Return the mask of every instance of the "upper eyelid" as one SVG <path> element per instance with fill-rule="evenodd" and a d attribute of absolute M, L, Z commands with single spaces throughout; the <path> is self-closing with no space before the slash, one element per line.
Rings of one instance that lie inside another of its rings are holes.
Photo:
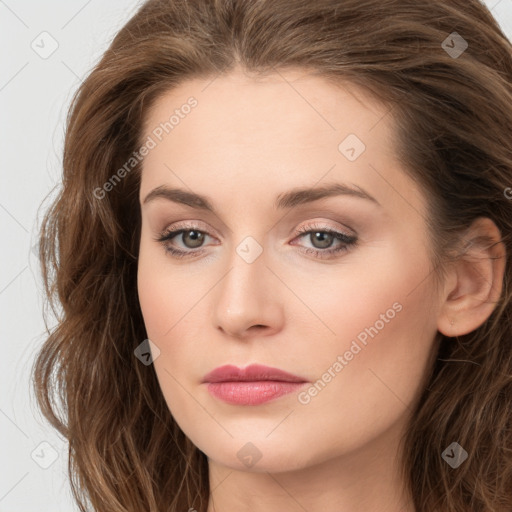
<path fill-rule="evenodd" d="M 347 235 L 356 234 L 356 232 L 351 228 L 341 223 L 331 219 L 330 221 L 322 220 L 317 220 L 309 221 L 313 224 L 307 225 L 301 225 L 301 229 L 329 229 L 337 231 L 346 232 Z M 193 229 L 203 227 L 203 229 L 197 229 L 211 235 L 211 229 L 206 222 L 199 220 L 193 220 L 191 221 L 177 221 L 166 226 L 162 231 L 173 231 L 183 229 Z M 337 226 L 329 226 L 327 222 L 336 222 Z M 213 228 L 213 232 L 217 233 L 217 230 Z M 229 231 L 232 232 L 231 228 Z"/>
<path fill-rule="evenodd" d="M 205 228 L 206 224 L 201 221 L 189 221 L 191 222 L 183 221 L 180 222 L 176 222 L 164 228 L 163 232 L 185 230 L 189 229 L 192 230 L 198 229 L 197 230 L 205 233 L 211 236 L 211 228 Z"/>
<path fill-rule="evenodd" d="M 357 236 L 354 230 L 344 226 L 343 228 L 335 227 L 323 224 L 319 221 L 314 221 L 312 225 L 304 225 L 299 228 L 294 230 L 294 234 L 301 237 L 311 231 L 317 230 L 320 231 L 335 231 L 348 236 Z M 169 232 L 172 232 L 186 230 L 197 230 L 211 237 L 212 235 L 209 229 L 203 229 L 202 227 L 204 224 L 200 221 L 192 221 L 189 223 L 183 221 L 172 224 L 161 231 L 162 234 Z M 174 233 L 174 237 L 178 235 L 178 233 Z"/>

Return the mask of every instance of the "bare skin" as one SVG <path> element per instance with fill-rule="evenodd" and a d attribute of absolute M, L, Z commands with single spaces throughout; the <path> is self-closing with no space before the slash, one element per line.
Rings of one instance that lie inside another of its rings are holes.
<path fill-rule="evenodd" d="M 257 80 L 238 71 L 212 80 L 191 80 L 163 95 L 146 116 L 145 138 L 193 95 L 198 104 L 145 156 L 140 191 L 142 222 L 138 280 L 139 298 L 149 339 L 161 350 L 153 363 L 164 397 L 177 423 L 198 448 L 208 456 L 211 494 L 207 512 L 341 511 L 414 512 L 412 501 L 397 471 L 400 466 L 400 440 L 435 353 L 437 331 L 453 336 L 474 330 L 491 314 L 500 286 L 504 263 L 476 245 L 472 250 L 480 262 L 455 264 L 440 287 L 436 287 L 428 250 L 431 243 L 426 223 L 428 198 L 405 173 L 394 157 L 392 120 L 386 109 L 352 86 L 338 88 L 304 72 L 279 72 Z M 232 405 L 211 396 L 202 380 L 206 373 L 226 363 L 244 367 L 252 363 L 266 364 L 306 378 L 308 386 L 260 405 Z M 360 193 L 333 195 L 283 209 L 273 207 L 279 195 L 301 187 L 318 189 L 338 182 Z M 212 212 L 159 197 L 143 202 L 151 191 L 163 185 L 206 196 L 216 211 Z M 483 221 L 474 226 L 474 232 L 500 238 L 494 223 Z M 187 231 L 163 243 L 156 240 L 163 232 L 185 227 Z M 189 254 L 180 259 L 166 251 L 166 246 Z M 325 228 L 343 234 L 343 238 L 329 237 Z"/>

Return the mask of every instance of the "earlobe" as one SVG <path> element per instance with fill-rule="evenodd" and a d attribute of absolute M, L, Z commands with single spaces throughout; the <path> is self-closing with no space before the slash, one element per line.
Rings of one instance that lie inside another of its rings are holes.
<path fill-rule="evenodd" d="M 479 218 L 474 221 L 465 237 L 466 247 L 463 254 L 453 263 L 446 281 L 443 301 L 438 319 L 438 330 L 446 336 L 452 337 L 467 334 L 475 330 L 487 320 L 496 306 L 501 294 L 502 290 L 506 259 L 505 247 L 501 240 L 501 233 L 493 221 L 487 218 Z"/>

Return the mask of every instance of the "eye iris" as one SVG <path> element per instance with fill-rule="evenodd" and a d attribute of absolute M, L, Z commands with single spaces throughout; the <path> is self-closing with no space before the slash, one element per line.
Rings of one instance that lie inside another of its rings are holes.
<path fill-rule="evenodd" d="M 183 240 L 187 246 L 191 248 L 195 248 L 201 246 L 202 243 L 204 239 L 204 234 L 196 230 L 188 230 L 190 231 L 185 231 L 182 236 L 183 236 Z M 192 239 L 192 243 L 190 246 L 189 244 L 185 242 L 186 237 L 190 237 Z"/>
<path fill-rule="evenodd" d="M 313 244 L 316 248 L 325 248 L 329 247 L 332 243 L 333 239 L 333 235 L 329 233 L 321 232 L 314 232 L 316 233 L 311 233 L 310 238 Z M 316 246 L 315 244 L 318 240 L 320 242 L 320 246 Z"/>

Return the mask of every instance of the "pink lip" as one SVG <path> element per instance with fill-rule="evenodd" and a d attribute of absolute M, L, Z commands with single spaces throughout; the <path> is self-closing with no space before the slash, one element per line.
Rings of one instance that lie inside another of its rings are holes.
<path fill-rule="evenodd" d="M 230 365 L 221 366 L 206 375 L 202 382 L 208 384 L 208 391 L 214 396 L 228 403 L 239 405 L 257 405 L 274 399 L 297 390 L 309 381 L 303 378 L 278 369 L 262 365 L 254 364 L 243 369 Z"/>

